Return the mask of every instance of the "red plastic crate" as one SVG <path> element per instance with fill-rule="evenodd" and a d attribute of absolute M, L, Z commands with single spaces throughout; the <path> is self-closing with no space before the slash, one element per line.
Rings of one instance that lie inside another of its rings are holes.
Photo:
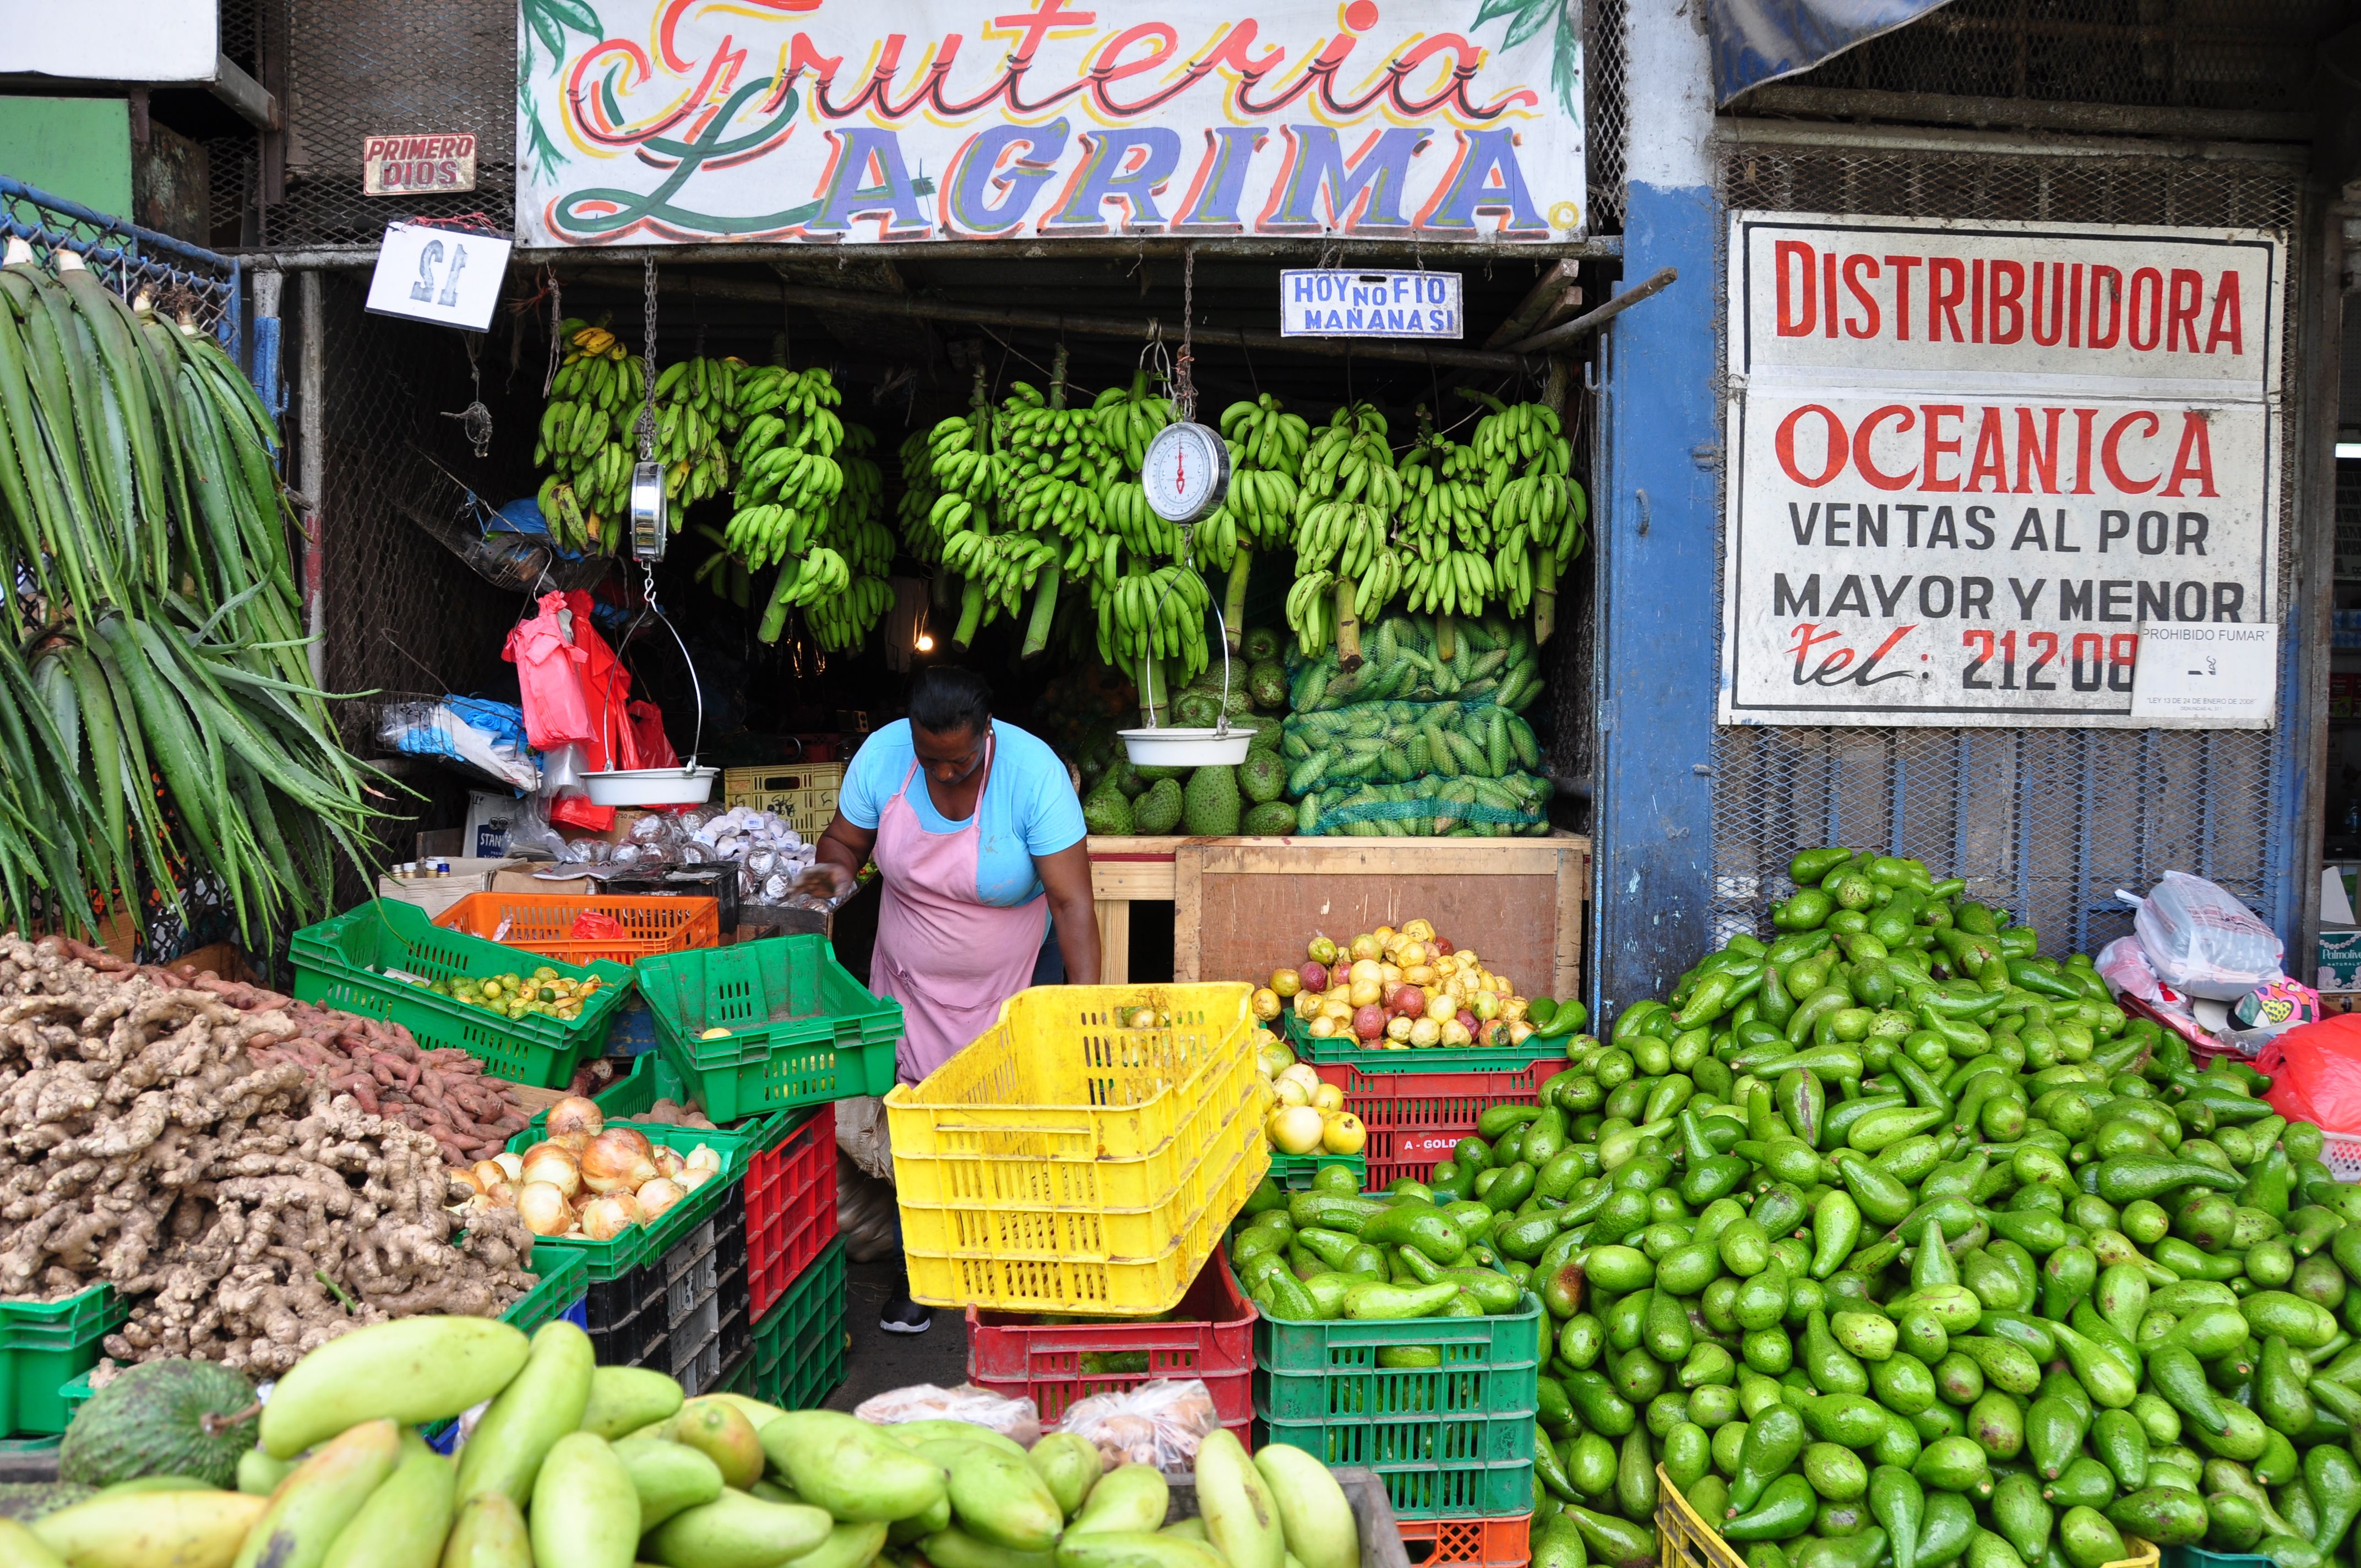
<path fill-rule="evenodd" d="M 1473 1135 L 1482 1112 L 1501 1104 L 1538 1104 L 1541 1085 L 1568 1064 L 1554 1057 L 1511 1071 L 1411 1073 L 1361 1071 L 1348 1064 L 1314 1064 L 1321 1080 L 1344 1091 L 1344 1110 L 1360 1118 L 1367 1129 L 1367 1190 L 1381 1191 L 1394 1180 L 1406 1176 L 1422 1181 L 1460 1139 Z"/>
<path fill-rule="evenodd" d="M 1479 1519 L 1400 1519 L 1397 1526 L 1408 1558 L 1414 1568 L 1520 1568 L 1530 1560 L 1530 1515 L 1511 1518 Z"/>
<path fill-rule="evenodd" d="M 1169 1321 L 1049 1323 L 1031 1314 L 967 1310 L 970 1380 L 1005 1397 L 1034 1398 L 1045 1426 L 1060 1419 L 1071 1404 L 1090 1395 L 1120 1391 L 1156 1378 L 1198 1378 L 1205 1384 L 1222 1425 L 1251 1447 L 1253 1344 L 1257 1310 L 1239 1288 L 1224 1256 L 1217 1253 L 1192 1282 Z M 1086 1354 L 1143 1354 L 1148 1357 L 1145 1370 L 1119 1373 L 1084 1372 L 1081 1361 Z"/>
<path fill-rule="evenodd" d="M 833 1103 L 823 1103 L 789 1131 L 777 1145 L 751 1157 L 744 1185 L 749 1292 L 752 1316 L 759 1318 L 785 1293 L 801 1273 L 836 1236 L 838 1188 Z"/>

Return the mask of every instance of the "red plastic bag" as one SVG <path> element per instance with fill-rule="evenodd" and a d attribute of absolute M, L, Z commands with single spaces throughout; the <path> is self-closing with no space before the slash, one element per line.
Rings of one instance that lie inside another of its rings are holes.
<path fill-rule="evenodd" d="M 2361 1133 L 2361 1014 L 2336 1015 L 2285 1031 L 2268 1044 L 2254 1065 L 2275 1080 L 2267 1097 L 2275 1111 L 2290 1121 L 2308 1120 L 2331 1132 Z"/>
<path fill-rule="evenodd" d="M 679 766 L 679 758 L 665 735 L 663 712 L 655 703 L 634 699 L 628 706 L 631 732 L 635 740 L 641 768 L 661 768 Z"/>
<path fill-rule="evenodd" d="M 567 940 L 613 940 L 624 938 L 627 934 L 624 926 L 611 916 L 597 910 L 584 910 L 578 913 L 567 933 Z"/>
<path fill-rule="evenodd" d="M 566 744 L 587 742 L 594 737 L 595 728 L 580 669 L 588 655 L 577 643 L 568 620 L 574 620 L 566 595 L 553 592 L 541 597 L 535 616 L 512 627 L 503 650 L 503 659 L 518 665 L 522 711 L 530 744 L 537 751 L 549 751 Z"/>

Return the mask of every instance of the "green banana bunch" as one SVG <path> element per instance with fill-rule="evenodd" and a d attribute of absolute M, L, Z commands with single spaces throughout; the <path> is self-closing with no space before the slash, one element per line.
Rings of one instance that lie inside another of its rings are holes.
<path fill-rule="evenodd" d="M 1145 369 L 1137 372 L 1130 388 L 1103 390 L 1093 401 L 1092 411 L 1098 417 L 1104 444 L 1122 456 L 1128 470 L 1135 475 L 1143 467 L 1146 449 L 1157 433 L 1175 418 L 1170 400 L 1148 393 Z"/>
<path fill-rule="evenodd" d="M 782 367 L 764 367 L 739 379 L 736 406 L 743 425 L 732 455 L 740 472 L 732 498 L 736 510 L 724 533 L 730 549 L 742 556 L 751 571 L 805 554 L 827 529 L 845 484 L 845 470 L 834 455 L 845 438 L 845 427 L 831 410 L 841 399 L 824 367 L 794 372 Z"/>
<path fill-rule="evenodd" d="M 840 554 L 818 545 L 784 562 L 776 577 L 756 635 L 765 642 L 775 641 L 784 630 L 787 610 L 792 608 L 808 608 L 846 590 L 851 579 L 850 567 Z"/>
<path fill-rule="evenodd" d="M 928 459 L 928 433 L 914 431 L 904 440 L 897 453 L 904 487 L 896 514 L 901 547 L 914 558 L 927 565 L 940 564 L 941 538 L 929 522 L 929 512 L 940 497 Z"/>
<path fill-rule="evenodd" d="M 1166 660 L 1176 662 L 1182 685 L 1208 668 L 1210 652 L 1205 634 L 1205 615 L 1212 598 L 1204 580 L 1186 563 L 1175 562 L 1148 570 L 1136 565 L 1106 587 L 1093 578 L 1091 596 L 1097 619 L 1097 645 L 1102 661 L 1122 669 L 1139 688 L 1143 707 L 1162 707 L 1163 694 L 1157 689 L 1170 678 L 1163 672 Z"/>
<path fill-rule="evenodd" d="M 856 576 L 848 588 L 806 609 L 805 620 L 823 652 L 834 652 L 857 647 L 894 604 L 894 592 L 889 583 L 881 576 Z"/>
<path fill-rule="evenodd" d="M 564 548 L 581 552 L 612 551 L 620 547 L 636 447 L 633 427 L 645 389 L 644 364 L 605 328 L 570 319 L 559 329 L 569 348 L 554 378 L 538 431 L 533 462 L 551 470 L 537 496 L 551 538 Z"/>
<path fill-rule="evenodd" d="M 705 585 L 715 596 L 743 609 L 751 606 L 752 576 L 746 565 L 732 554 L 723 534 L 709 525 L 698 524 L 695 532 L 716 547 L 694 573 L 695 580 Z"/>
<path fill-rule="evenodd" d="M 1239 401 L 1229 406 L 1220 416 L 1219 427 L 1225 441 L 1231 445 L 1234 465 L 1265 473 L 1282 474 L 1293 480 L 1311 439 L 1309 425 L 1301 416 L 1286 412 L 1277 399 L 1267 392 L 1252 401 Z"/>
<path fill-rule="evenodd" d="M 847 424 L 839 457 L 846 477 L 824 535 L 824 545 L 844 559 L 851 577 L 846 589 L 805 607 L 805 620 L 824 652 L 856 648 L 892 605 L 894 594 L 888 582 L 896 548 L 895 534 L 882 521 L 884 476 L 871 455 L 876 447 L 875 433 L 863 425 Z"/>
<path fill-rule="evenodd" d="M 653 391 L 658 412 L 657 458 L 666 466 L 666 496 L 681 508 L 728 489 L 732 478 L 731 454 L 724 437 L 739 431 L 741 422 L 736 400 L 737 378 L 751 372 L 744 363 L 732 357 L 713 359 L 701 356 L 675 362 L 659 372 Z M 674 510 L 672 527 L 677 532 L 680 513 Z M 636 424 L 629 432 L 636 454 Z"/>

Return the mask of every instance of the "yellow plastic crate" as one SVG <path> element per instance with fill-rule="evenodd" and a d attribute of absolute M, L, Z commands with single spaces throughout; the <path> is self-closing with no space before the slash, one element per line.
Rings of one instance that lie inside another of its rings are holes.
<path fill-rule="evenodd" d="M 920 1083 L 894 1088 L 885 1100 L 900 1187 L 902 1159 L 947 1157 L 982 1160 L 1100 1162 L 1151 1156 L 1198 1120 L 1208 1136 L 1252 1089 L 1257 1078 L 1252 1047 L 1251 988 L 1240 983 L 1159 986 L 1060 986 L 1029 988 L 1005 1003 L 998 1022 Z M 951 1178 L 935 1190 L 990 1201 L 997 1190 L 989 1183 Z M 1143 1006 L 1170 1016 L 1169 1025 L 1127 1028 L 1122 1019 Z M 1207 1111 L 1206 1098 L 1225 1092 L 1223 1103 Z"/>
<path fill-rule="evenodd" d="M 896 1087 L 886 1098 L 904 1240 L 917 1299 L 957 1306 L 1148 1315 L 1173 1306 L 1269 1161 L 1260 1130 L 1269 1104 L 1251 1052 L 1250 988 L 1234 985 L 1037 987 L 1008 1001 L 997 1024 L 919 1085 Z M 1143 1007 L 1169 1021 L 1136 1029 L 1124 1021 Z"/>
<path fill-rule="evenodd" d="M 1192 1218 L 1173 1229 L 1179 1240 L 1157 1256 L 1135 1258 L 1082 1255 L 1017 1257 L 983 1254 L 928 1255 L 908 1243 L 909 1211 L 904 1211 L 906 1260 L 912 1299 L 929 1305 L 1115 1317 L 1150 1317 L 1177 1306 L 1246 1200 L 1268 1172 L 1269 1156 L 1257 1124 L 1248 1146 L 1233 1157 L 1226 1181 Z"/>

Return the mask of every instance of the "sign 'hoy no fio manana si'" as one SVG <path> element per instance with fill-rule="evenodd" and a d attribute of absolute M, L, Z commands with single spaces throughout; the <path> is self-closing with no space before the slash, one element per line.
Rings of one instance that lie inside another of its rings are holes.
<path fill-rule="evenodd" d="M 2142 625 L 2261 625 L 2276 619 L 2283 236 L 2257 230 L 1947 221 L 1740 213 L 1731 215 L 1728 325 L 1731 470 L 1726 491 L 1720 719 L 1730 723 L 2150 727 L 2210 721 L 2133 714 Z"/>
<path fill-rule="evenodd" d="M 909 0 L 870 7 L 775 0 L 758 5 L 658 0 L 520 0 L 517 237 L 524 245 L 976 240 L 1125 235 L 1361 236 L 1512 243 L 1556 240 L 1582 232 L 1585 162 L 1579 7 L 1561 0 L 1257 0 L 1234 7 L 1197 7 L 1154 0 Z"/>
<path fill-rule="evenodd" d="M 1462 276 L 1457 272 L 1400 271 L 1350 271 L 1334 269 L 1283 269 L 1280 275 L 1281 332 L 1286 336 L 1333 336 L 1462 338 L 1464 331 Z"/>

